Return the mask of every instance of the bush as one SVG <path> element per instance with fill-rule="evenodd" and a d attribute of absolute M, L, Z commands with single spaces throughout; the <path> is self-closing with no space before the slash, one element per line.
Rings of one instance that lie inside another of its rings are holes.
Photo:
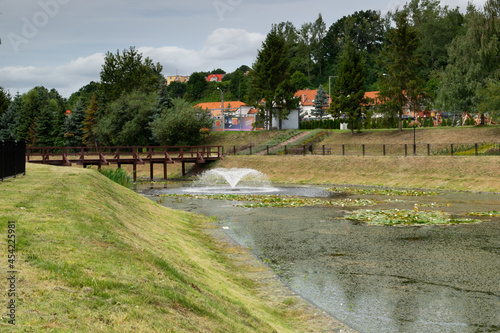
<path fill-rule="evenodd" d="M 130 188 L 132 184 L 133 183 L 132 178 L 126 171 L 120 168 L 115 169 L 107 168 L 103 168 L 98 170 L 99 172 L 108 178 L 117 183 L 128 188 Z"/>
<path fill-rule="evenodd" d="M 180 145 L 191 146 L 200 144 L 202 141 L 202 136 L 200 133 L 200 128 L 212 128 L 213 121 L 207 113 L 191 106 L 189 103 L 181 99 L 176 99 L 172 108 L 164 111 L 164 113 L 151 124 L 154 137 L 163 145 Z"/>

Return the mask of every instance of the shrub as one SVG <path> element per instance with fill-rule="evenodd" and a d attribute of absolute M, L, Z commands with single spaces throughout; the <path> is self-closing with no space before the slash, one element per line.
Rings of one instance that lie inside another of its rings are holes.
<path fill-rule="evenodd" d="M 103 168 L 98 170 L 99 172 L 108 178 L 117 183 L 128 188 L 130 188 L 132 184 L 133 183 L 132 178 L 126 171 L 120 168 L 115 169 L 109 168 Z"/>

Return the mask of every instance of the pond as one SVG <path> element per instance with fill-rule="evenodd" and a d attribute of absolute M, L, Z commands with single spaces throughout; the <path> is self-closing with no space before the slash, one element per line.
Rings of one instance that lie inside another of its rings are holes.
<path fill-rule="evenodd" d="M 246 247 L 265 264 L 269 265 L 290 288 L 312 303 L 359 332 L 500 332 L 500 219 L 498 215 L 477 218 L 483 223 L 447 225 L 409 226 L 374 226 L 345 218 L 360 208 L 374 210 L 383 209 L 392 211 L 418 209 L 450 212 L 453 216 L 473 212 L 492 212 L 500 210 L 500 194 L 444 192 L 418 196 L 384 194 L 360 191 L 353 194 L 341 193 L 340 197 L 373 200 L 374 205 L 367 207 L 345 206 L 265 207 L 252 208 L 243 206 L 244 202 L 183 197 L 179 199 L 166 196 L 163 206 L 217 217 L 219 227 L 238 243 Z M 307 190 L 310 196 L 329 196 L 324 188 L 311 187 Z M 166 189 L 148 189 L 142 193 L 156 201 L 155 195 L 166 192 Z"/>

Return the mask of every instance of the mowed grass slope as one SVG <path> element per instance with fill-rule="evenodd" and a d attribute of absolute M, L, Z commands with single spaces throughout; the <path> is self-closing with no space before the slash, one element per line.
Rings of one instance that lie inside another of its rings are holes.
<path fill-rule="evenodd" d="M 500 126 L 497 125 L 493 126 L 471 126 L 447 127 L 417 128 L 415 132 L 415 140 L 417 144 L 470 144 L 487 142 L 488 143 L 500 143 Z M 402 131 L 396 129 L 386 130 L 364 130 L 360 133 L 355 132 L 353 136 L 350 131 L 332 131 L 330 136 L 326 138 L 318 145 L 347 144 L 413 144 L 413 129 L 409 128 Z"/>
<path fill-rule="evenodd" d="M 131 191 L 112 182 L 94 170 L 76 168 L 43 166 L 28 164 L 26 175 L 0 183 L 0 232 L 2 236 L 0 256 L 4 271 L 7 271 L 7 247 L 6 240 L 8 221 L 15 221 L 17 242 L 15 269 L 17 273 L 16 292 L 17 319 L 15 327 L 8 325 L 5 306 L 0 326 L 1 331 L 100 332 L 283 332 L 301 330 L 300 314 L 295 318 L 285 304 L 274 304 L 257 296 L 255 283 L 239 272 L 246 267 L 235 268 L 222 249 L 204 231 L 213 221 L 207 218 L 165 208 Z M 2 303 L 7 304 L 7 294 L 3 292 Z M 3 279 L 2 290 L 6 291 L 7 281 Z"/>

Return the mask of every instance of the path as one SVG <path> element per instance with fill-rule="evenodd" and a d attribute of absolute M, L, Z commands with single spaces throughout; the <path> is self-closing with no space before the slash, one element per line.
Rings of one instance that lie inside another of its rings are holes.
<path fill-rule="evenodd" d="M 304 132 L 299 134 L 279 144 L 272 147 L 269 147 L 269 150 L 277 148 L 282 147 L 300 139 L 310 133 L 310 131 L 306 131 Z M 263 150 L 263 151 L 257 153 L 254 155 L 265 155 L 267 152 L 267 150 Z"/>

